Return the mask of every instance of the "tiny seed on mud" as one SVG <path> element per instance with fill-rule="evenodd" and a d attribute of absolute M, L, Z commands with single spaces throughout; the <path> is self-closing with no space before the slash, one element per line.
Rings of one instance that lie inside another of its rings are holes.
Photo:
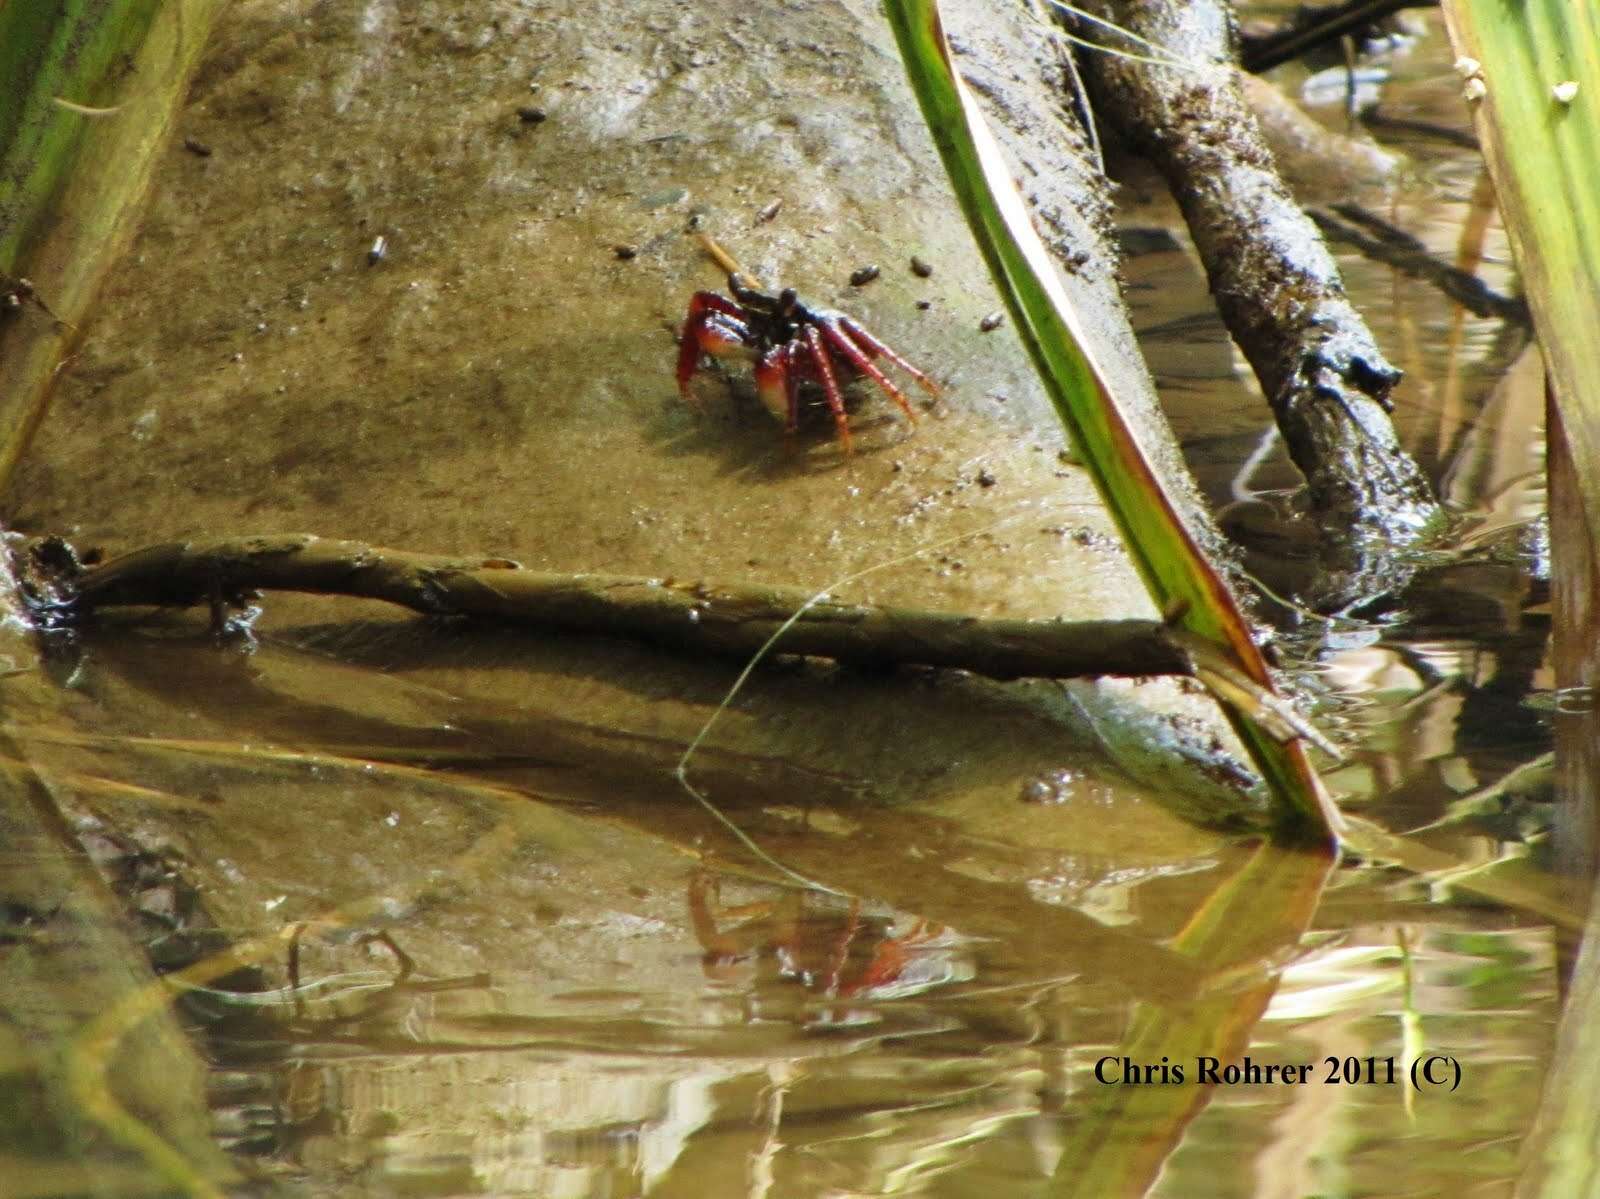
<path fill-rule="evenodd" d="M 525 124 L 538 124 L 544 122 L 547 118 L 548 114 L 541 108 L 533 106 L 522 106 L 517 109 L 517 115 L 520 121 Z"/>
<path fill-rule="evenodd" d="M 929 278 L 933 272 L 933 266 L 919 257 L 913 256 L 910 260 L 910 268 L 913 274 L 921 278 Z"/>
<path fill-rule="evenodd" d="M 868 264 L 857 268 L 850 276 L 849 281 L 852 286 L 859 287 L 863 286 L 878 278 L 881 272 L 877 265 Z"/>
<path fill-rule="evenodd" d="M 915 306 L 918 310 L 925 311 L 931 309 L 932 305 L 931 301 L 924 299 L 916 301 Z"/>
<path fill-rule="evenodd" d="M 756 218 L 758 223 L 764 223 L 769 222 L 776 216 L 783 206 L 783 200 L 779 198 L 774 200 L 759 211 Z"/>
<path fill-rule="evenodd" d="M 622 243 L 613 246 L 613 252 L 616 258 L 626 261 L 631 260 L 637 257 L 639 251 L 637 246 L 630 244 Z"/>
<path fill-rule="evenodd" d="M 375 266 L 385 258 L 387 251 L 388 244 L 385 236 L 379 235 L 374 240 L 367 254 L 368 266 Z"/>
<path fill-rule="evenodd" d="M 213 152 L 210 146 L 192 137 L 185 137 L 182 144 L 185 150 L 199 157 L 210 157 Z"/>
<path fill-rule="evenodd" d="M 990 470 L 982 469 L 977 476 L 976 480 L 981 487 L 986 488 L 993 487 L 998 481 L 996 476 Z"/>
<path fill-rule="evenodd" d="M 997 311 L 984 317 L 980 322 L 979 327 L 981 332 L 990 332 L 1000 327 L 1005 322 L 1005 313 Z"/>

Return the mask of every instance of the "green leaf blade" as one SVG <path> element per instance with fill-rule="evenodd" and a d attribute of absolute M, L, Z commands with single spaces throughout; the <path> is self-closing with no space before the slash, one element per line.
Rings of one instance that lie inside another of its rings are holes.
<path fill-rule="evenodd" d="M 1207 560 L 1170 499 L 1130 423 L 1123 418 L 1104 372 L 1097 366 L 1048 253 L 1036 232 L 979 108 L 955 71 L 934 0 L 883 0 L 912 85 L 967 221 L 1047 392 L 1125 540 L 1132 559 L 1158 607 L 1189 633 L 1232 651 L 1228 656 L 1254 683 L 1271 690 L 1270 675 L 1228 587 Z M 1224 708 L 1266 781 L 1280 817 L 1327 839 L 1335 839 L 1342 821 L 1297 739 L 1282 744 L 1230 706 Z"/>

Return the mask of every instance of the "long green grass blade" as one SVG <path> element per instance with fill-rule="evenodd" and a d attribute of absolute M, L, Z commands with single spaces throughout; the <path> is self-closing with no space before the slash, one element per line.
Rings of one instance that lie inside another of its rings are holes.
<path fill-rule="evenodd" d="M 1487 161 L 1579 477 L 1579 487 L 1591 531 L 1600 530 L 1600 326 L 1600 5 L 1570 0 L 1449 0 L 1443 4 L 1467 98 Z"/>
<path fill-rule="evenodd" d="M 955 70 L 934 0 L 883 0 L 912 85 L 970 227 L 1047 390 L 1126 541 L 1127 547 L 1158 606 L 1195 637 L 1226 647 L 1233 662 L 1258 685 L 1271 689 L 1269 673 L 1226 583 L 1210 565 L 1178 513 L 1129 423 L 1123 419 L 1108 380 L 1096 365 L 1047 252 L 1035 231 L 998 147 L 972 97 Z M 1297 740 L 1279 742 L 1230 706 L 1225 709 L 1269 786 L 1281 816 L 1331 838 L 1343 823 Z"/>
<path fill-rule="evenodd" d="M 21 250 L 43 220 L 72 160 L 73 149 L 91 117 L 62 105 L 59 100 L 91 108 L 115 103 L 116 92 L 126 83 L 126 62 L 141 43 L 160 0 L 31 0 L 0 5 L 0 137 L 0 270 L 19 271 Z"/>
<path fill-rule="evenodd" d="M 1600 528 L 1600 278 L 1600 9 L 1590 0 L 1445 0 L 1444 9 L 1458 59 L 1464 98 L 1471 109 L 1544 358 L 1553 406 L 1549 429 L 1550 523 L 1556 556 L 1552 589 L 1556 602 L 1555 660 L 1558 684 L 1588 682 L 1595 657 L 1595 537 Z M 1600 1095 L 1595 1012 L 1600 976 L 1600 909 L 1591 909 L 1550 1075 L 1535 1120 L 1522 1147 L 1518 1199 L 1555 1199 L 1600 1193 L 1597 1104 Z M 1556 748 L 1561 775 L 1576 784 L 1592 771 L 1594 745 L 1582 731 L 1574 730 Z"/>
<path fill-rule="evenodd" d="M 1590 529 L 1600 531 L 1600 340 L 1594 333 L 1600 325 L 1600 5 L 1562 0 L 1448 0 L 1444 13 L 1459 60 L 1458 68 L 1494 185 L 1562 418 L 1577 461 Z"/>
<path fill-rule="evenodd" d="M 0 275 L 29 277 L 41 305 L 0 314 L 0 329 L 0 487 L 10 477 L 42 419 L 53 380 L 85 318 L 100 281 L 133 234 L 156 163 L 168 145 L 193 68 L 223 0 L 0 0 Z"/>

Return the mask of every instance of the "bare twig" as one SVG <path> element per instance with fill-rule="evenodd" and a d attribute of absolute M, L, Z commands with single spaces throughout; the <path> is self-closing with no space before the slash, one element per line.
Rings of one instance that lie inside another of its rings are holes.
<path fill-rule="evenodd" d="M 1410 8 L 1433 7 L 1433 0 L 1348 0 L 1343 3 L 1303 8 L 1282 28 L 1269 34 L 1241 39 L 1241 59 L 1244 69 L 1253 73 L 1260 73 L 1343 37 L 1360 34 L 1395 13 Z"/>
<path fill-rule="evenodd" d="M 748 659 L 814 595 L 804 590 L 745 584 L 716 584 L 610 575 L 572 575 L 525 570 L 505 559 L 445 557 L 370 547 L 361 543 L 294 534 L 169 543 L 139 550 L 83 572 L 69 590 L 75 604 L 85 608 L 119 605 L 190 605 L 255 589 L 285 590 L 385 600 L 426 614 L 487 617 L 536 628 L 635 638 L 677 649 Z M 827 601 L 811 604 L 783 635 L 776 651 L 855 663 L 928 665 L 959 668 L 996 678 L 1188 674 L 1190 663 L 1157 620 L 1061 621 L 1006 620 Z"/>
<path fill-rule="evenodd" d="M 1363 110 L 1359 113 L 1362 123 L 1372 130 L 1405 133 L 1440 141 L 1469 150 L 1480 149 L 1477 138 L 1470 130 L 1458 128 L 1436 122 L 1390 114 L 1379 106 L 1374 105 Z"/>
<path fill-rule="evenodd" d="M 1438 260 L 1419 239 L 1355 205 L 1337 204 L 1330 211 L 1309 210 L 1309 215 L 1327 237 L 1350 245 L 1372 259 L 1394 267 L 1403 273 L 1430 282 L 1446 295 L 1479 317 L 1504 319 L 1527 325 L 1530 320 L 1527 303 L 1519 297 L 1505 295 L 1492 289 L 1478 276 Z"/>

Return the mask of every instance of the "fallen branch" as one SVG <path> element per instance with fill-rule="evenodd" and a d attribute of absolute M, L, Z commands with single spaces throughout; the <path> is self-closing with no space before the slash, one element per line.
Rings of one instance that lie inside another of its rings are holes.
<path fill-rule="evenodd" d="M 1207 272 L 1220 312 L 1268 396 L 1291 456 L 1308 481 L 1310 504 L 1324 528 L 1376 535 L 1388 542 L 1412 540 L 1438 511 L 1427 481 L 1399 444 L 1386 410 L 1400 372 L 1388 363 L 1346 296 L 1334 260 L 1282 181 L 1237 81 L 1232 55 L 1232 15 L 1221 3 L 1117 0 L 1092 7 L 1152 43 L 1179 65 L 1152 65 L 1115 54 L 1096 54 L 1086 60 L 1102 111 L 1112 115 L 1167 179 L 1183 213 Z"/>
<path fill-rule="evenodd" d="M 480 616 L 538 629 L 635 638 L 675 649 L 749 659 L 790 620 L 774 650 L 853 663 L 926 665 L 958 668 L 998 679 L 1029 677 L 1141 676 L 1191 673 L 1188 657 L 1157 620 L 1057 621 L 1006 620 L 844 603 L 798 589 L 606 575 L 570 575 L 525 570 L 505 559 L 428 556 L 304 534 L 172 542 L 136 551 L 66 579 L 65 604 L 74 611 L 117 605 L 180 605 L 233 600 L 249 590 L 284 590 L 388 601 L 428 615 Z"/>

